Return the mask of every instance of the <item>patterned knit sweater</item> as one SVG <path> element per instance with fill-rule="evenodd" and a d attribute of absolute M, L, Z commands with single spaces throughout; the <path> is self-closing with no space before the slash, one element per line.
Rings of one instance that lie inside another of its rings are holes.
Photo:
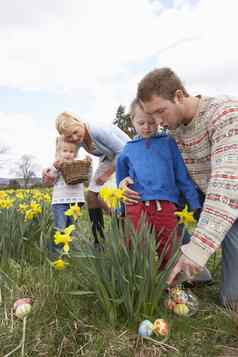
<path fill-rule="evenodd" d="M 205 265 L 209 257 L 220 245 L 222 241 L 234 222 L 238 217 L 238 99 L 234 99 L 230 97 L 220 97 L 214 98 L 202 97 L 199 103 L 197 112 L 192 121 L 187 125 L 182 125 L 177 129 L 171 132 L 175 139 L 178 145 L 190 174 L 193 179 L 200 188 L 206 195 L 203 211 L 190 243 L 182 247 L 183 253 L 192 260 L 201 266 Z"/>

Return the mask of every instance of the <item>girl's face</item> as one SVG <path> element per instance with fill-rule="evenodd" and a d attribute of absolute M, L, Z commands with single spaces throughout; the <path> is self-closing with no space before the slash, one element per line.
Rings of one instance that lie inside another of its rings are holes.
<path fill-rule="evenodd" d="M 150 115 L 146 114 L 138 105 L 135 109 L 134 117 L 132 121 L 134 127 L 137 133 L 137 134 L 146 139 L 146 138 L 150 138 L 152 136 L 157 132 L 158 126 L 155 119 Z"/>
<path fill-rule="evenodd" d="M 80 144 L 84 139 L 86 130 L 84 125 L 80 125 L 76 124 L 66 130 L 65 129 L 64 137 L 66 141 L 72 143 L 76 144 Z"/>
<path fill-rule="evenodd" d="M 62 160 L 68 161 L 72 161 L 76 156 L 76 148 L 74 144 L 69 143 L 65 143 L 61 145 L 63 146 L 62 147 L 60 155 Z"/>

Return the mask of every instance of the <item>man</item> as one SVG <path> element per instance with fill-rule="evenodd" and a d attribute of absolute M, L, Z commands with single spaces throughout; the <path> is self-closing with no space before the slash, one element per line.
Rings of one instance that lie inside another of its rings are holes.
<path fill-rule="evenodd" d="M 204 206 L 197 226 L 189 243 L 181 247 L 182 253 L 170 275 L 168 283 L 172 283 L 180 272 L 184 272 L 190 279 L 200 271 L 206 264 L 208 259 L 221 245 L 222 249 L 222 271 L 220 295 L 222 304 L 230 304 L 237 307 L 238 295 L 238 174 L 238 100 L 227 97 L 216 98 L 199 96 L 190 96 L 177 75 L 170 68 L 160 68 L 147 74 L 138 85 L 137 98 L 146 113 L 151 114 L 158 124 L 170 130 L 179 147 L 191 177 L 205 195 Z M 128 203 L 132 203 L 138 199 L 138 195 L 127 188 Z M 129 179 L 124 183 L 124 188 L 130 183 Z"/>

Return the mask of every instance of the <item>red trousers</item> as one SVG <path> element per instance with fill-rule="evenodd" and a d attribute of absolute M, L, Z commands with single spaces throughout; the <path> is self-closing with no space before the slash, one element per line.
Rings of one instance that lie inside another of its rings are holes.
<path fill-rule="evenodd" d="M 176 232 L 177 219 L 175 215 L 176 207 L 174 204 L 168 201 L 159 201 L 160 207 L 161 208 L 159 211 L 157 206 L 156 201 L 148 201 L 146 202 L 140 202 L 136 204 L 126 206 L 126 216 L 132 223 L 135 229 L 135 230 L 139 229 L 141 216 L 144 215 L 148 224 L 154 228 L 155 232 L 156 246 L 157 246 L 156 251 L 159 258 L 163 252 L 164 256 L 162 263 L 159 268 L 159 270 L 163 270 L 169 260 L 172 256 L 173 250 L 173 238 L 178 239 Z"/>

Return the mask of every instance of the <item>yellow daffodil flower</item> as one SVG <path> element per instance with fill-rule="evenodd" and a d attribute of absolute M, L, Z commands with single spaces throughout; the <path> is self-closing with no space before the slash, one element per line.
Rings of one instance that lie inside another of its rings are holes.
<path fill-rule="evenodd" d="M 185 207 L 182 211 L 179 211 L 175 212 L 175 215 L 180 218 L 180 219 L 178 223 L 180 224 L 184 224 L 184 225 L 189 233 L 192 234 L 196 226 L 197 222 L 195 218 L 193 216 L 193 212 L 189 212 L 188 210 L 188 206 L 186 204 Z"/>
<path fill-rule="evenodd" d="M 14 203 L 14 199 L 12 199 L 8 197 L 4 198 L 6 199 L 0 199 L 0 208 L 5 208 L 7 209 L 12 207 Z"/>
<path fill-rule="evenodd" d="M 64 233 L 67 235 L 71 235 L 72 232 L 76 229 L 75 224 L 74 226 L 73 224 L 69 226 L 64 229 Z"/>
<path fill-rule="evenodd" d="M 23 204 L 19 204 L 18 208 L 17 209 L 18 211 L 24 214 L 25 214 L 26 210 L 27 212 L 28 206 L 28 205 L 24 203 Z"/>
<path fill-rule="evenodd" d="M 196 224 L 197 222 L 193 216 L 193 212 L 189 212 L 188 209 L 188 205 L 185 205 L 185 208 L 181 211 L 179 211 L 175 212 L 175 215 L 180 218 L 179 224 L 185 224 L 183 225 L 188 226 Z"/>
<path fill-rule="evenodd" d="M 102 200 L 105 201 L 109 208 L 115 208 L 118 206 L 119 202 L 123 197 L 124 190 L 120 189 L 107 187 L 102 187 L 99 193 Z"/>
<path fill-rule="evenodd" d="M 4 191 L 0 191 L 0 200 L 2 200 L 6 198 L 7 198 L 7 193 Z"/>
<path fill-rule="evenodd" d="M 44 201 L 48 203 L 51 202 L 51 196 L 47 193 L 45 193 L 43 197 Z"/>
<path fill-rule="evenodd" d="M 35 215 L 40 214 L 42 212 L 42 208 L 41 207 L 37 202 L 33 201 L 32 201 L 30 205 L 30 209 L 34 212 Z"/>
<path fill-rule="evenodd" d="M 69 243 L 70 242 L 72 241 L 72 237 L 70 235 L 75 228 L 75 226 L 73 225 L 68 226 L 70 227 L 65 228 L 64 233 L 57 231 L 54 236 L 54 241 L 56 245 L 61 244 L 65 245 L 64 246 L 63 249 L 65 253 L 68 253 L 70 248 Z"/>
<path fill-rule="evenodd" d="M 16 193 L 16 198 L 20 200 L 23 200 L 25 197 L 24 193 L 21 191 L 20 191 Z"/>
<path fill-rule="evenodd" d="M 68 216 L 72 216 L 75 222 L 80 216 L 81 212 L 80 206 L 79 208 L 78 203 L 73 204 L 75 205 L 70 205 L 70 207 L 66 212 L 65 210 L 65 215 Z"/>

